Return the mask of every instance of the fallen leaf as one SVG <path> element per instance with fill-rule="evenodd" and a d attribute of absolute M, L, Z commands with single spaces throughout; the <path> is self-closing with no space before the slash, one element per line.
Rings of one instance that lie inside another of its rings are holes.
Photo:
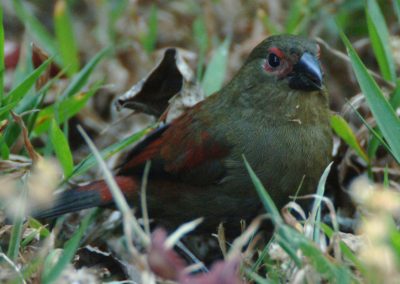
<path fill-rule="evenodd" d="M 124 94 L 118 98 L 116 102 L 117 108 L 127 108 L 161 118 L 161 120 L 169 120 L 178 115 L 187 108 L 202 100 L 204 97 L 198 85 L 195 83 L 193 73 L 184 60 L 178 49 L 174 48 L 169 48 L 165 50 L 163 58 L 147 76 L 136 84 Z"/>

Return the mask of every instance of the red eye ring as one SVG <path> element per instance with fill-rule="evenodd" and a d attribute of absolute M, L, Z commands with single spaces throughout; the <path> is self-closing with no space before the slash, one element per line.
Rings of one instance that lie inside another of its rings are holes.
<path fill-rule="evenodd" d="M 276 47 L 273 47 L 269 48 L 268 52 L 271 53 L 273 53 L 281 59 L 284 57 L 284 52 L 280 49 Z"/>
<path fill-rule="evenodd" d="M 276 47 L 272 47 L 268 49 L 268 56 L 267 56 L 264 68 L 266 71 L 271 72 L 275 71 L 283 63 L 282 59 L 284 58 L 284 52 L 278 48 Z"/>

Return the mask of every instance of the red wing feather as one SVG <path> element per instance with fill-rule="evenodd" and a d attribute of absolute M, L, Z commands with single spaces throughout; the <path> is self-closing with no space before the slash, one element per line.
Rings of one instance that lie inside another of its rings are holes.
<path fill-rule="evenodd" d="M 172 122 L 160 131 L 156 130 L 140 143 L 132 150 L 131 154 L 121 170 L 124 174 L 135 168 L 142 167 L 147 160 L 157 160 L 162 162 L 164 171 L 173 174 L 192 169 L 210 161 L 220 159 L 227 155 L 230 148 L 223 143 L 219 143 L 212 138 L 202 123 L 195 119 L 188 112 Z"/>

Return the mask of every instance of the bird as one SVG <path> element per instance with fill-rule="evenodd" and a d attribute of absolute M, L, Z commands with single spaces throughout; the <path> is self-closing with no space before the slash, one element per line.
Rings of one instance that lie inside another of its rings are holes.
<path fill-rule="evenodd" d="M 240 227 L 240 220 L 250 220 L 259 214 L 262 206 L 244 163 L 244 156 L 277 206 L 282 208 L 296 192 L 300 195 L 314 193 L 322 173 L 331 160 L 332 139 L 328 94 L 324 82 L 324 76 L 319 58 L 319 46 L 314 40 L 294 35 L 273 35 L 265 39 L 252 50 L 242 66 L 229 82 L 218 91 L 188 109 L 176 119 L 153 130 L 133 148 L 115 174 L 115 180 L 129 203 L 135 208 L 140 209 L 140 188 L 146 162 L 151 161 L 146 193 L 148 214 L 156 223 L 171 229 L 199 217 L 203 217 L 202 231 L 215 231 L 219 224 L 223 223 L 225 228 L 235 230 Z M 39 219 L 51 218 L 88 208 L 113 206 L 113 199 L 105 180 L 99 180 L 67 190 L 58 195 L 53 206 L 38 212 L 35 217 Z"/>

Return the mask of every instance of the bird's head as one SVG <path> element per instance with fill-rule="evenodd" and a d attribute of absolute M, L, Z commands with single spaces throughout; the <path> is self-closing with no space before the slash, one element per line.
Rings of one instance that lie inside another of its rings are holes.
<path fill-rule="evenodd" d="M 290 35 L 279 35 L 273 36 L 266 39 L 253 49 L 244 66 L 245 72 L 249 76 L 261 83 L 272 84 L 281 89 L 286 89 L 297 90 L 305 92 L 309 92 L 321 90 L 323 85 L 323 73 L 320 65 L 319 56 L 319 47 L 317 43 L 309 39 L 298 36 Z"/>

